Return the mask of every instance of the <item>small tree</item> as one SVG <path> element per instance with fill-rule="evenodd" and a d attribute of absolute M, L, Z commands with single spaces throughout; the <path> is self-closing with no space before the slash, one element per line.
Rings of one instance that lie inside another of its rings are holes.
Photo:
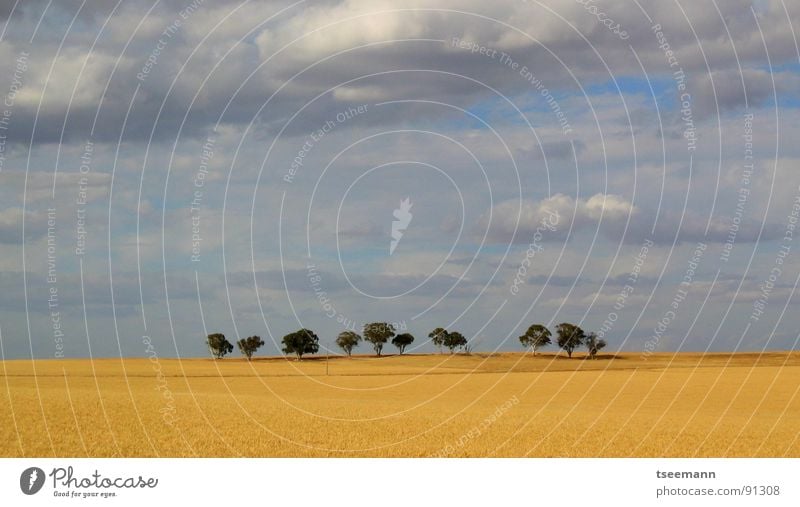
<path fill-rule="evenodd" d="M 461 333 L 457 332 L 447 332 L 445 338 L 444 344 L 449 350 L 452 355 L 456 349 L 467 345 L 467 340 Z"/>
<path fill-rule="evenodd" d="M 258 349 L 266 343 L 258 336 L 250 336 L 249 338 L 237 340 L 237 345 L 241 353 L 246 356 L 249 362 L 252 358 L 253 355 Z"/>
<path fill-rule="evenodd" d="M 226 338 L 224 334 L 220 333 L 216 333 L 207 335 L 207 340 L 206 342 L 210 352 L 215 359 L 220 359 L 229 353 L 233 351 L 233 346 Z"/>
<path fill-rule="evenodd" d="M 584 331 L 579 326 L 568 323 L 561 323 L 556 327 L 557 335 L 557 342 L 559 347 L 565 350 L 570 358 L 574 349 L 585 343 L 584 342 L 586 337 Z"/>
<path fill-rule="evenodd" d="M 532 348 L 533 354 L 535 356 L 537 347 L 542 347 L 551 344 L 551 332 L 544 326 L 540 324 L 534 324 L 527 329 L 526 333 L 519 337 L 519 341 L 523 346 Z"/>
<path fill-rule="evenodd" d="M 588 350 L 589 356 L 591 359 L 595 359 L 598 352 L 605 347 L 606 347 L 607 343 L 602 339 L 598 339 L 596 333 L 590 332 L 586 338 L 585 343 Z"/>
<path fill-rule="evenodd" d="M 401 356 L 404 352 L 405 348 L 413 342 L 415 338 L 411 334 L 407 333 L 403 333 L 396 336 L 392 339 L 392 344 L 398 348 Z"/>
<path fill-rule="evenodd" d="M 284 344 L 283 351 L 286 354 L 295 354 L 297 360 L 301 360 L 304 354 L 313 354 L 319 351 L 319 340 L 317 335 L 312 331 L 308 329 L 301 329 L 283 337 L 282 342 Z"/>
<path fill-rule="evenodd" d="M 444 328 L 438 327 L 428 335 L 434 345 L 439 349 L 439 353 L 442 353 L 442 349 L 444 345 L 445 339 L 447 335 L 447 332 Z"/>
<path fill-rule="evenodd" d="M 395 329 L 392 324 L 384 323 L 371 323 L 365 325 L 363 329 L 363 336 L 364 340 L 372 344 L 377 356 L 381 357 L 382 348 L 389 340 L 391 338 L 395 336 Z"/>
<path fill-rule="evenodd" d="M 350 358 L 353 348 L 357 347 L 362 339 L 360 335 L 352 331 L 344 331 L 337 336 L 336 343 Z"/>

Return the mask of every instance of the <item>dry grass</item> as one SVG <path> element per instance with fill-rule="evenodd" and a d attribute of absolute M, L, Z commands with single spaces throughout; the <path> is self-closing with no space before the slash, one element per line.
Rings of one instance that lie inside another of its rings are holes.
<path fill-rule="evenodd" d="M 245 361 L 115 359 L 42 361 L 7 361 L 0 364 L 0 456 L 629 456 L 800 456 L 800 353 L 654 355 L 646 360 L 631 353 L 593 361 L 507 353 L 498 355 L 446 356 L 433 355 L 376 358 L 330 359 L 327 376 L 324 358 L 295 362 L 276 358 Z"/>

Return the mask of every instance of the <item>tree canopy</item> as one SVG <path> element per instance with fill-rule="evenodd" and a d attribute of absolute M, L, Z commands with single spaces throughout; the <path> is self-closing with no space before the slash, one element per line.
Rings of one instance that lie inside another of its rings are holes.
<path fill-rule="evenodd" d="M 444 342 L 444 346 L 448 348 L 451 354 L 454 353 L 455 349 L 463 347 L 467 345 L 467 339 L 459 332 L 451 332 L 447 331 L 445 337 Z"/>
<path fill-rule="evenodd" d="M 598 339 L 596 333 L 592 332 L 586 337 L 585 344 L 588 350 L 589 356 L 592 359 L 596 359 L 597 352 L 606 347 L 607 343 L 602 339 Z"/>
<path fill-rule="evenodd" d="M 544 325 L 538 324 L 534 324 L 529 327 L 525 333 L 519 337 L 519 340 L 522 345 L 526 347 L 531 347 L 535 356 L 537 350 L 535 349 L 551 344 L 551 333 Z"/>
<path fill-rule="evenodd" d="M 313 331 L 304 328 L 289 334 L 283 337 L 282 342 L 284 346 L 282 350 L 286 354 L 295 354 L 299 361 L 304 354 L 313 354 L 319 351 L 319 338 Z"/>
<path fill-rule="evenodd" d="M 229 353 L 233 351 L 233 345 L 226 339 L 225 334 L 219 333 L 208 334 L 206 342 L 210 352 L 215 359 L 220 359 Z"/>
<path fill-rule="evenodd" d="M 441 353 L 445 340 L 447 333 L 445 329 L 441 327 L 437 327 L 428 335 L 434 345 L 438 348 Z"/>
<path fill-rule="evenodd" d="M 258 336 L 250 336 L 250 337 L 237 341 L 237 345 L 241 353 L 247 357 L 248 361 L 252 359 L 253 354 L 257 351 L 257 349 L 264 345 L 266 343 Z"/>
<path fill-rule="evenodd" d="M 336 340 L 336 344 L 350 357 L 354 348 L 358 346 L 362 339 L 362 337 L 353 331 L 342 331 L 338 336 Z"/>
<path fill-rule="evenodd" d="M 557 335 L 557 342 L 559 347 L 565 350 L 570 358 L 575 349 L 584 343 L 586 336 L 584 331 L 579 326 L 569 323 L 561 323 L 556 327 Z"/>
<path fill-rule="evenodd" d="M 381 322 L 372 323 L 366 324 L 363 329 L 363 339 L 372 344 L 377 356 L 380 356 L 384 345 L 389 341 L 389 339 L 395 336 L 395 329 L 392 324 Z"/>
<path fill-rule="evenodd" d="M 409 333 L 403 333 L 399 334 L 392 339 L 392 344 L 398 348 L 401 356 L 404 352 L 406 347 L 412 343 L 413 343 L 415 338 Z"/>

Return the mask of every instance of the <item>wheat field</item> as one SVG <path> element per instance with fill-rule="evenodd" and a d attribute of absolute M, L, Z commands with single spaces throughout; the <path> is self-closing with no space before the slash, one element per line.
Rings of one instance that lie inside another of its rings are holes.
<path fill-rule="evenodd" d="M 800 456 L 800 352 L 777 352 L 761 354 L 656 354 L 646 357 L 634 354 L 605 355 L 594 361 L 549 354 L 411 355 L 407 356 L 311 358 L 298 362 L 281 358 L 235 359 L 129 359 L 11 361 L 0 362 L 0 455 L 5 457 L 274 456 L 374 456 L 413 457 L 436 456 L 655 457 Z"/>

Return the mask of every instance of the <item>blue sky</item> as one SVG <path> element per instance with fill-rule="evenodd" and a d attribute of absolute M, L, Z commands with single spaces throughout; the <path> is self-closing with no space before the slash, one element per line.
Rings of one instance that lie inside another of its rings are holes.
<path fill-rule="evenodd" d="M 5 358 L 143 355 L 142 337 L 150 336 L 160 356 L 204 356 L 203 335 L 219 331 L 234 339 L 259 333 L 267 342 L 264 353 L 277 353 L 281 336 L 303 326 L 315 329 L 327 347 L 344 328 L 375 320 L 401 323 L 415 336 L 414 351 L 432 351 L 426 334 L 442 324 L 462 332 L 480 349 L 519 350 L 517 336 L 532 323 L 578 322 L 587 330 L 601 330 L 613 350 L 731 350 L 785 349 L 797 347 L 795 282 L 800 274 L 797 246 L 785 236 L 799 188 L 798 159 L 800 61 L 795 36 L 799 11 L 790 4 L 736 0 L 717 6 L 705 1 L 684 5 L 689 22 L 665 2 L 617 2 L 602 6 L 631 36 L 622 41 L 576 2 L 413 1 L 401 11 L 392 2 L 357 0 L 291 3 L 268 1 L 203 3 L 190 13 L 177 1 L 123 2 L 117 10 L 103 2 L 33 2 L 0 11 L 0 56 L 8 67 L 0 81 L 10 115 L 0 174 L 0 350 Z M 651 27 L 658 22 L 686 76 L 696 147 L 690 151 L 676 81 Z M 531 70 L 548 94 L 499 59 L 451 45 L 453 36 L 504 54 Z M 406 197 L 414 204 L 395 251 L 389 254 L 395 212 Z M 80 190 L 86 190 L 86 254 L 75 254 Z M 633 289 L 620 306 L 619 296 L 643 246 L 650 244 Z M 85 175 L 79 168 L 89 139 L 94 146 Z M 745 129 L 752 131 L 753 160 L 745 159 Z M 284 178 L 301 152 L 303 161 L 290 183 Z M 15 61 L 29 54 L 16 84 Z M 690 267 L 699 244 L 706 245 L 695 269 Z M 557 214 L 559 223 L 543 230 L 541 223 Z M 676 293 L 684 287 L 687 297 L 674 306 Z M 55 224 L 48 224 L 48 209 L 56 209 Z"/>

